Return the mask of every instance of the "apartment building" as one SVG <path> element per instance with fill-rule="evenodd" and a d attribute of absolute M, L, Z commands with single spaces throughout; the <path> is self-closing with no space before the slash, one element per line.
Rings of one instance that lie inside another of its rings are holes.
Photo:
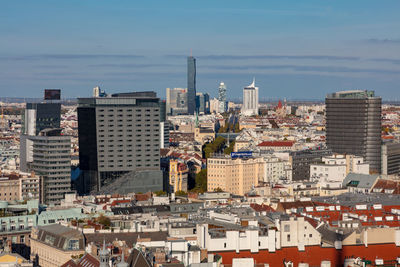
<path fill-rule="evenodd" d="M 40 178 L 32 173 L 31 177 L 25 176 L 15 175 L 17 174 L 11 174 L 6 177 L 0 177 L 0 200 L 5 201 L 11 201 L 33 199 L 39 199 L 40 193 Z"/>
<path fill-rule="evenodd" d="M 187 192 L 188 186 L 188 168 L 186 164 L 177 160 L 170 160 L 169 173 L 169 180 L 170 192 L 184 191 Z"/>
<path fill-rule="evenodd" d="M 207 160 L 207 187 L 208 191 L 213 191 L 219 188 L 225 191 L 233 194 L 242 195 L 250 191 L 253 187 L 258 185 L 259 181 L 264 181 L 266 173 L 265 170 L 265 162 L 262 157 L 232 158 L 229 156 L 216 156 Z"/>

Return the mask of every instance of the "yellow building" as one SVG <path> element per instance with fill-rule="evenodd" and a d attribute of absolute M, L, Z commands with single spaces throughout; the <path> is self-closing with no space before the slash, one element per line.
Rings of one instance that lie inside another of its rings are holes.
<path fill-rule="evenodd" d="M 43 267 L 56 267 L 62 265 L 74 257 L 85 254 L 85 245 L 83 233 L 75 229 L 63 226 L 59 224 L 53 224 L 46 226 L 38 227 L 32 229 L 31 238 L 31 261 L 38 259 L 38 264 Z"/>
<path fill-rule="evenodd" d="M 188 186 L 188 168 L 186 164 L 181 162 L 179 162 L 176 160 L 170 160 L 169 175 L 169 181 L 170 187 L 172 192 L 182 191 L 187 192 Z"/>
<path fill-rule="evenodd" d="M 232 158 L 228 156 L 220 156 L 222 157 L 209 158 L 207 161 L 207 191 L 213 191 L 219 188 L 224 191 L 239 195 L 243 195 L 249 192 L 253 186 L 257 186 L 260 181 L 264 181 L 266 164 L 262 157 L 238 158 Z"/>

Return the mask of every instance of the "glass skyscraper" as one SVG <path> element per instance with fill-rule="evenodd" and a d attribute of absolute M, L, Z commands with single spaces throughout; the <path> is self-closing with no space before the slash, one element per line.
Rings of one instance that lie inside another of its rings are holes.
<path fill-rule="evenodd" d="M 187 100 L 188 114 L 194 114 L 196 110 L 196 60 L 193 56 L 189 56 L 187 60 Z"/>

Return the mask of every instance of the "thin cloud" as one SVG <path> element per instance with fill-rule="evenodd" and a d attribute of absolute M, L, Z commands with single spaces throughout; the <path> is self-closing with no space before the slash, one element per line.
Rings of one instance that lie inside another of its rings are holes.
<path fill-rule="evenodd" d="M 46 60 L 50 59 L 65 60 L 88 59 L 136 59 L 143 58 L 145 57 L 141 55 L 123 54 L 44 54 L 40 55 L 36 55 L 14 56 L 0 56 L 0 60 L 14 60 L 27 61 Z"/>
<path fill-rule="evenodd" d="M 369 61 L 384 62 L 388 62 L 394 64 L 399 64 L 400 66 L 400 59 L 396 59 L 384 58 L 373 58 L 368 60 L 371 60 Z"/>
<path fill-rule="evenodd" d="M 206 55 L 202 56 L 196 56 L 201 59 L 212 60 L 238 60 L 261 59 L 287 59 L 302 60 L 306 59 L 311 60 L 332 60 L 339 61 L 337 60 L 357 61 L 361 59 L 359 57 L 351 56 L 341 56 L 321 55 Z M 187 56 L 182 55 L 166 55 L 166 57 L 173 58 L 183 58 Z"/>
<path fill-rule="evenodd" d="M 289 70 L 303 72 L 313 72 L 336 73 L 369 73 L 392 74 L 400 74 L 400 70 L 377 69 L 377 68 L 370 69 L 358 68 L 354 68 L 339 66 L 316 66 L 294 65 L 250 65 L 242 66 L 208 65 L 207 67 L 211 69 L 226 70 Z"/>
<path fill-rule="evenodd" d="M 121 64 L 107 63 L 105 64 L 92 64 L 87 66 L 90 67 L 106 67 L 125 68 L 139 68 L 158 67 L 168 67 L 179 66 L 183 66 L 183 64 L 164 64 L 166 63 L 160 64 L 138 64 L 140 63 L 135 64 L 129 63 L 131 64 Z"/>
<path fill-rule="evenodd" d="M 372 39 L 367 39 L 366 42 L 372 44 L 400 44 L 400 39 L 384 39 L 370 38 Z"/>

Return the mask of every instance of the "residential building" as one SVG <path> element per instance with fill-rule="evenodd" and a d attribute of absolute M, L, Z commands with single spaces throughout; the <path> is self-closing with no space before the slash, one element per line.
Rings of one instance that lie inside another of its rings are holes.
<path fill-rule="evenodd" d="M 325 102 L 326 104 L 326 144 L 334 153 L 347 154 L 352 154 L 363 157 L 370 166 L 371 171 L 380 173 L 381 169 L 381 98 L 376 96 L 374 91 L 369 91 L 356 90 L 352 91 L 342 91 L 327 95 Z"/>
<path fill-rule="evenodd" d="M 169 180 L 170 192 L 174 192 L 181 191 L 187 192 L 188 188 L 188 168 L 186 164 L 177 160 L 170 160 L 169 167 Z"/>
<path fill-rule="evenodd" d="M 220 107 L 219 100 L 216 98 L 214 98 L 210 100 L 210 113 L 217 113 L 215 114 L 219 113 L 219 105 Z"/>
<path fill-rule="evenodd" d="M 257 145 L 257 147 L 261 150 L 282 151 L 289 151 L 294 150 L 294 147 L 295 141 L 291 141 L 285 140 L 283 141 L 264 141 Z"/>
<path fill-rule="evenodd" d="M 258 93 L 259 88 L 255 86 L 255 80 L 253 80 L 252 84 L 251 84 L 243 89 L 243 104 L 241 113 L 244 115 L 249 116 L 254 115 L 258 115 L 258 113 L 259 91 Z"/>
<path fill-rule="evenodd" d="M 334 154 L 334 155 L 322 157 L 321 163 L 316 163 L 310 164 L 310 178 L 320 182 L 322 187 L 341 187 L 342 182 L 349 173 L 369 174 L 369 164 L 364 162 L 363 158 L 358 156 L 350 155 L 346 155 Z"/>
<path fill-rule="evenodd" d="M 31 260 L 37 262 L 37 264 L 43 267 L 56 267 L 61 266 L 73 257 L 76 257 L 82 254 L 85 254 L 85 240 L 81 231 L 58 224 L 53 224 L 46 226 L 42 226 L 32 229 L 31 238 Z"/>
<path fill-rule="evenodd" d="M 253 187 L 258 185 L 259 181 L 264 181 L 266 173 L 265 170 L 265 162 L 262 157 L 236 158 L 232 158 L 229 156 L 224 156 L 216 156 L 207 159 L 207 187 L 208 191 L 213 191 L 219 188 L 226 192 L 238 195 L 243 195 L 249 192 Z"/>
<path fill-rule="evenodd" d="M 382 146 L 382 174 L 387 175 L 395 175 L 399 176 L 400 174 L 400 143 L 398 142 L 385 142 Z"/>
<path fill-rule="evenodd" d="M 196 60 L 194 57 L 190 56 L 187 59 L 187 104 L 188 110 L 187 110 L 189 115 L 193 115 L 195 113 L 196 109 Z"/>
<path fill-rule="evenodd" d="M 71 192 L 71 141 L 69 136 L 61 135 L 61 129 L 45 129 L 40 132 L 38 136 L 31 137 L 33 144 L 33 161 L 30 168 L 38 175 L 40 176 L 41 182 L 41 196 L 40 198 L 42 203 L 51 204 L 59 204 L 64 197 L 65 194 Z"/>
<path fill-rule="evenodd" d="M 294 181 L 309 180 L 310 176 L 310 164 L 320 162 L 323 156 L 332 155 L 331 151 L 324 149 L 307 149 L 309 150 L 294 151 L 290 153 L 289 157 L 289 161 L 292 167 L 292 180 Z"/>
<path fill-rule="evenodd" d="M 100 190 L 103 186 L 113 183 L 117 178 L 128 173 L 145 171 L 149 174 L 155 175 L 157 186 L 160 178 L 162 186 L 162 175 L 160 169 L 160 103 L 155 92 L 114 93 L 111 97 L 103 98 L 78 98 L 78 123 L 80 168 L 83 172 L 83 186 L 82 193 Z"/>
<path fill-rule="evenodd" d="M 272 155 L 265 155 L 267 156 L 263 156 L 266 164 L 265 165 L 265 171 L 264 182 L 274 183 L 278 183 L 280 179 L 284 179 L 287 180 L 288 176 L 286 170 L 286 162 L 277 157 Z"/>
<path fill-rule="evenodd" d="M 226 93 L 227 89 L 225 84 L 223 83 L 225 82 L 220 82 L 218 93 L 219 109 L 219 113 L 223 113 L 227 111 L 227 106 Z"/>
<path fill-rule="evenodd" d="M 32 173 L 31 177 L 11 174 L 6 177 L 0 177 L 0 201 L 13 201 L 33 199 L 39 199 L 40 195 L 40 178 Z"/>

